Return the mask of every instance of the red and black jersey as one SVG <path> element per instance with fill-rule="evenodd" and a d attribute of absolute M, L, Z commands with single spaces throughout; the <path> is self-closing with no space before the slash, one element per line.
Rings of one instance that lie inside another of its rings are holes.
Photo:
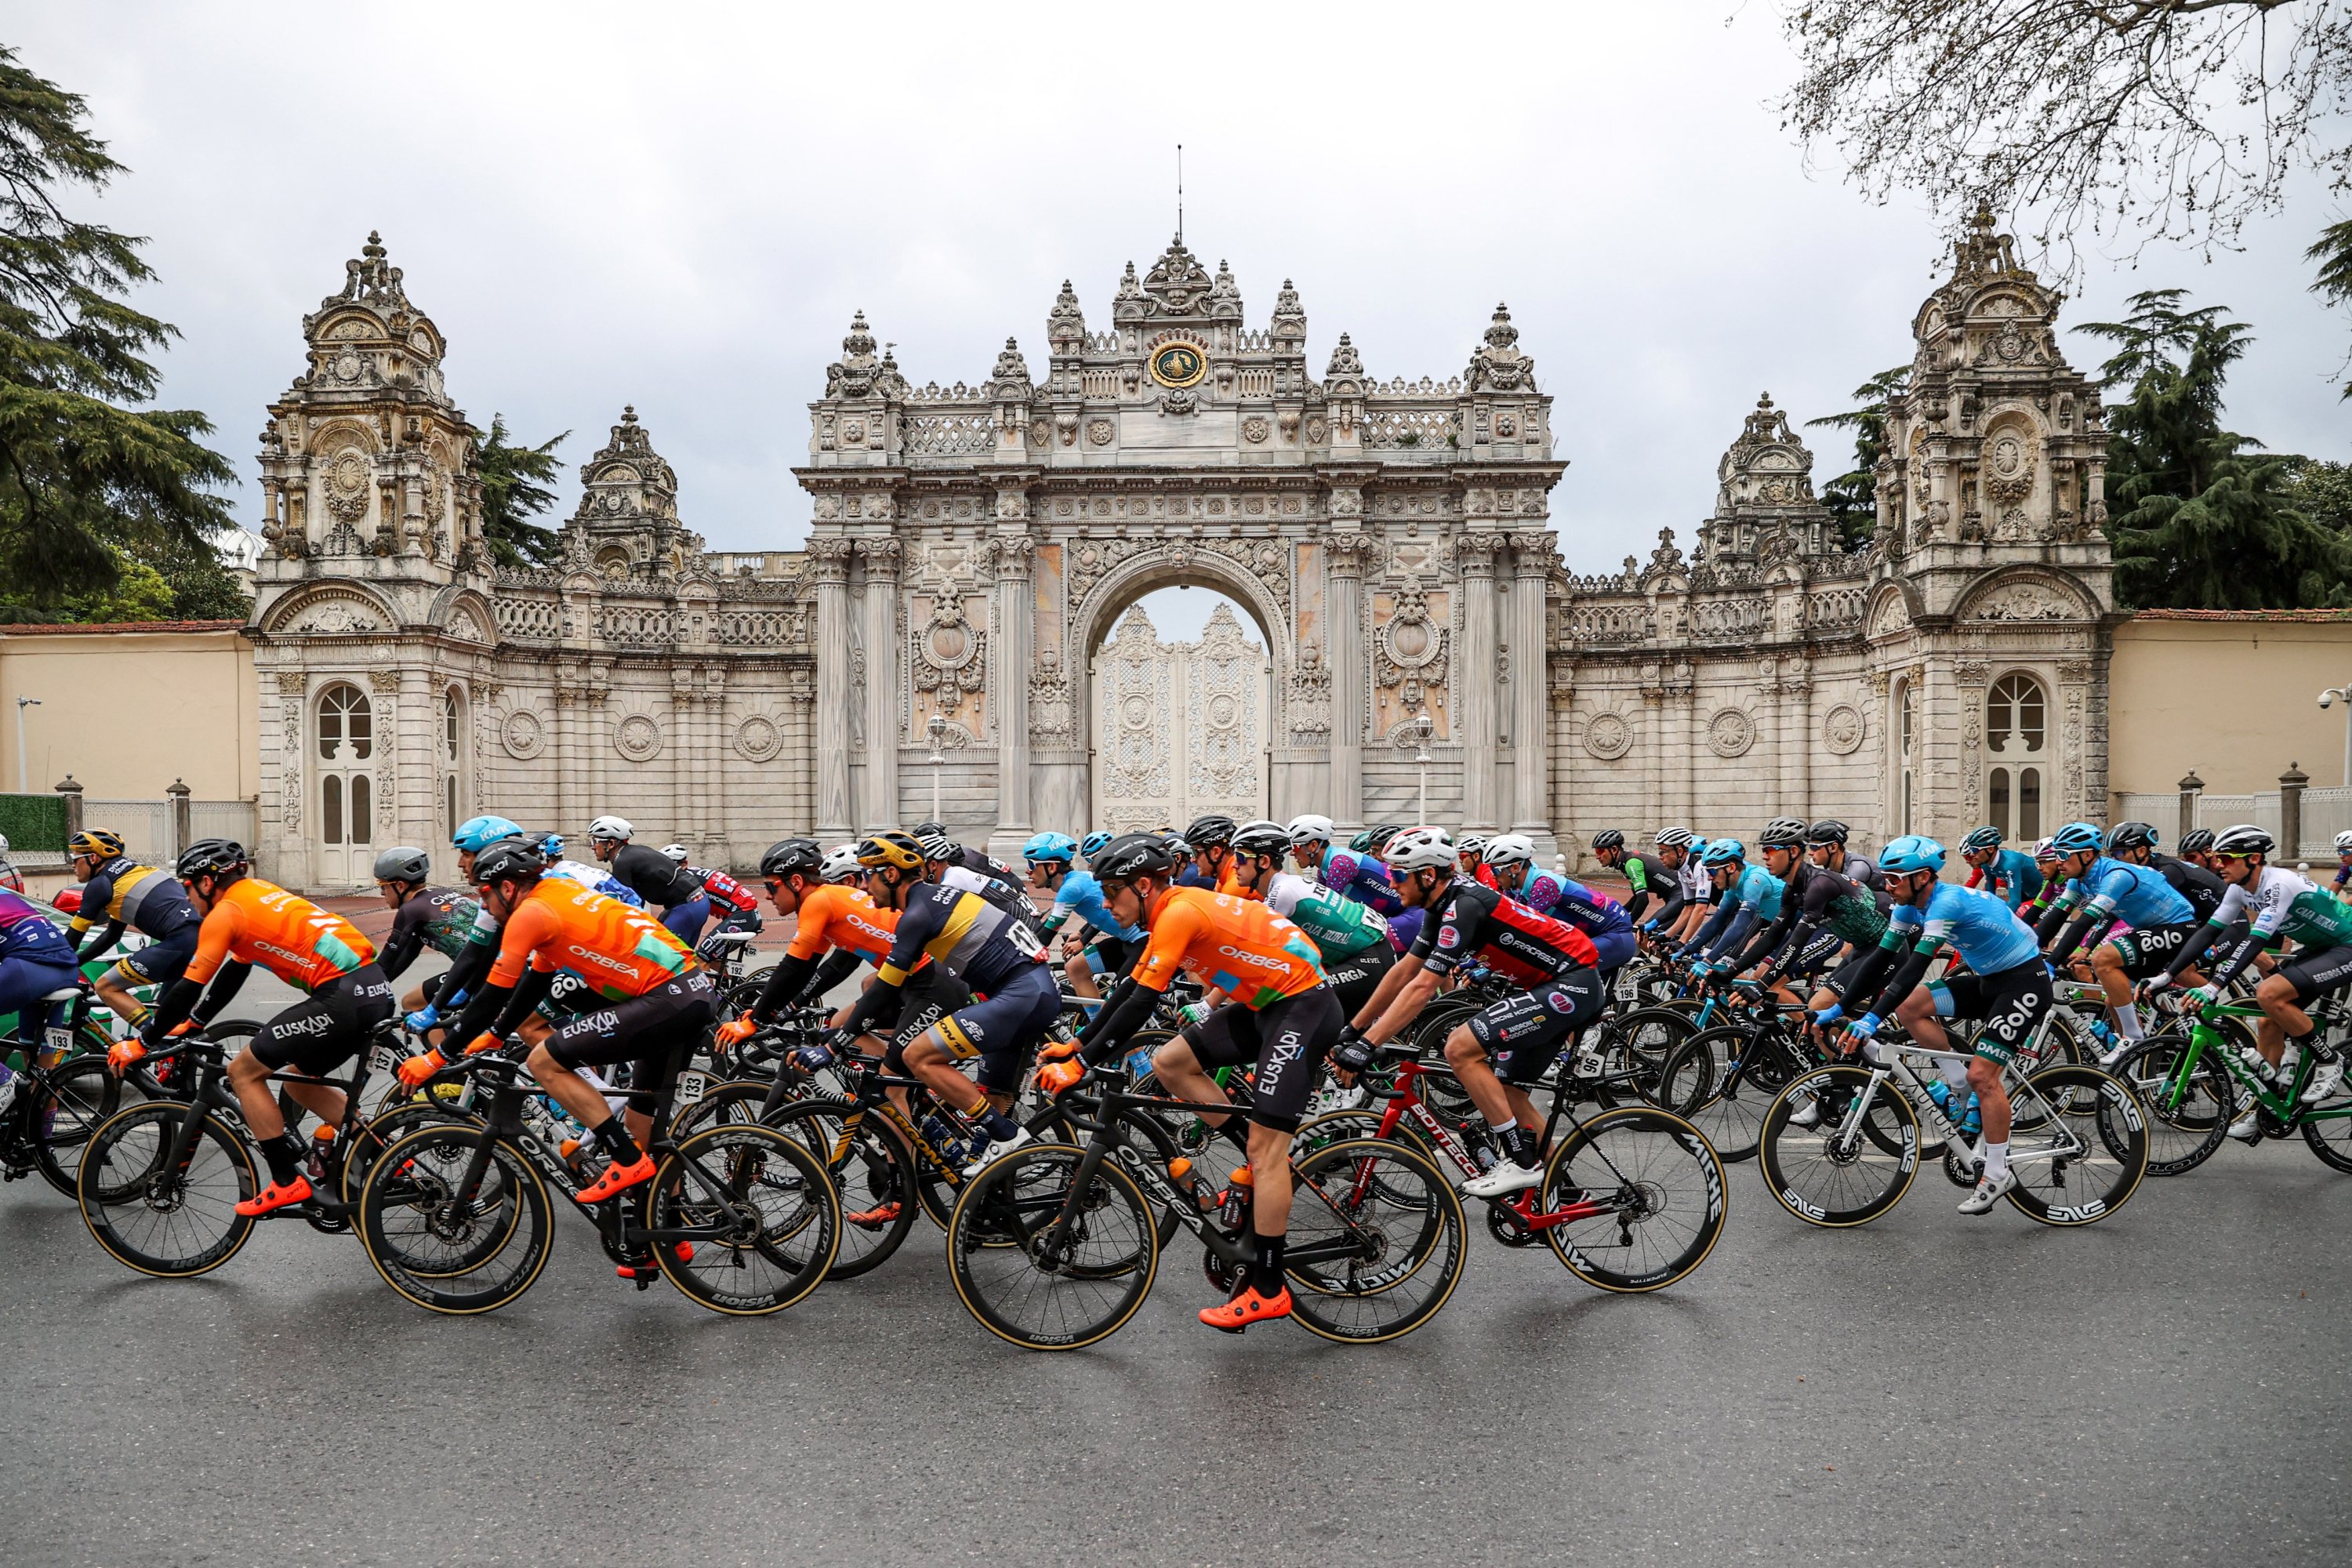
<path fill-rule="evenodd" d="M 1591 940 L 1575 927 L 1539 912 L 1477 881 L 1456 875 L 1433 906 L 1409 953 L 1442 977 L 1475 961 L 1523 985 L 1534 985 L 1580 968 L 1598 968 L 1598 952 Z"/>
<path fill-rule="evenodd" d="M 704 889 L 715 906 L 722 906 L 741 912 L 753 912 L 759 909 L 760 900 L 730 875 L 721 870 L 689 867 L 688 871 L 701 879 Z"/>

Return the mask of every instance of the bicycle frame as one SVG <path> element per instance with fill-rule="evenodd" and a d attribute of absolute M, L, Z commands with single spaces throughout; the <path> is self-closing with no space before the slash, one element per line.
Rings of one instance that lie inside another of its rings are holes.
<path fill-rule="evenodd" d="M 1415 1085 L 1418 1079 L 1433 1074 L 1453 1077 L 1415 1058 L 1401 1061 L 1376 1137 L 1392 1140 L 1407 1118 L 1463 1174 L 1465 1180 L 1481 1174 L 1480 1168 L 1459 1139 L 1428 1109 Z M 1611 1205 L 1587 1200 L 1554 1211 L 1534 1212 L 1535 1194 L 1528 1190 L 1504 1201 L 1533 1232 L 1612 1212 Z M 1548 1149 L 1563 1117 L 1574 1122 L 1564 1090 L 1555 1085 L 1552 1106 L 1539 1142 Z"/>
<path fill-rule="evenodd" d="M 183 1174 L 188 1169 L 204 1121 L 209 1117 L 221 1122 L 249 1147 L 259 1145 L 235 1095 L 224 1086 L 227 1065 L 216 1042 L 202 1038 L 149 1054 L 148 1064 L 183 1057 L 194 1064 L 194 1077 L 163 1168 Z M 320 1086 L 343 1091 L 347 1101 L 334 1143 L 324 1156 L 330 1170 L 337 1173 L 353 1143 L 352 1134 L 365 1121 L 362 1112 L 362 1091 L 370 1074 L 370 1061 L 379 1037 L 395 1026 L 389 1020 L 373 1031 L 370 1040 L 356 1053 L 351 1078 L 339 1079 L 283 1071 L 271 1071 L 264 1082 Z M 266 1219 L 287 1215 L 336 1221 L 349 1219 L 354 1206 L 316 1190 L 310 1198 L 257 1217 Z"/>
<path fill-rule="evenodd" d="M 2304 1050 L 2292 1082 L 2282 1091 L 2266 1085 L 2231 1050 L 2211 1020 L 2219 1016 L 2257 1021 L 2265 1016 L 2258 1004 L 2242 1003 L 2206 1008 L 2194 1018 L 2188 1045 L 2159 1090 L 2159 1111 L 2175 1112 L 2189 1093 L 2197 1064 L 2210 1049 L 2231 1079 L 2252 1097 L 2256 1108 L 2268 1112 L 2290 1131 L 2305 1123 L 2352 1116 L 2352 1099 L 2328 1108 L 2303 1106 L 2299 1098 L 2317 1065 L 2316 1052 Z"/>
<path fill-rule="evenodd" d="M 1906 1041 L 1871 1041 L 1864 1052 L 1873 1079 L 1873 1089 L 1891 1082 L 1928 1126 L 1948 1143 L 1969 1144 L 1969 1137 L 1936 1103 L 1927 1090 L 1927 1079 L 1913 1058 L 1937 1063 L 1972 1060 L 1971 1052 L 1930 1049 Z M 2050 1113 L 2039 1124 L 2064 1131 L 2068 1148 L 2012 1148 L 2009 1157 L 2011 1166 L 2070 1159 L 2088 1152 L 2088 1147 L 2066 1125 L 2063 1114 L 2042 1100 L 2025 1074 L 2013 1064 L 2002 1068 L 2002 1085 L 2014 1107 L 2021 1100 L 2042 1103 Z M 1843 1142 L 1857 1139 L 1873 1094 L 1857 1094 L 1844 1113 L 1835 1134 Z"/>

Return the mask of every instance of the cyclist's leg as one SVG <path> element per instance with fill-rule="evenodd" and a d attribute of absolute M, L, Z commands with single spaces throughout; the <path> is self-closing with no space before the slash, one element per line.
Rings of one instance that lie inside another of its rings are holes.
<path fill-rule="evenodd" d="M 283 1193 L 283 1202 L 297 1201 L 310 1190 L 300 1180 L 300 1155 L 268 1082 L 271 1072 L 298 1072 L 316 1080 L 332 1073 L 366 1045 L 369 1031 L 392 1016 L 392 987 L 372 963 L 322 987 L 268 1020 L 229 1065 L 227 1078 L 247 1127 L 261 1148 L 272 1175 L 272 1190 L 260 1195 L 257 1212 L 281 1205 L 271 1197 Z M 288 1096 L 331 1125 L 340 1123 L 346 1108 L 345 1091 L 324 1084 L 288 1080 Z"/>
<path fill-rule="evenodd" d="M 19 1037 L 29 1060 L 37 1048 L 46 1011 L 37 999 L 52 993 L 75 986 L 79 971 L 71 963 L 50 963 L 18 955 L 0 958 L 0 1013 L 16 1013 Z"/>
<path fill-rule="evenodd" d="M 1508 1162 L 1520 1169 L 1502 1173 L 1496 1194 L 1529 1184 L 1540 1160 L 1541 1120 L 1525 1089 L 1539 1079 L 1570 1037 L 1598 1016 L 1606 1001 L 1597 971 L 1580 969 L 1529 990 L 1496 1001 L 1455 1029 L 1447 1040 L 1446 1055 L 1467 1092 L 1492 1127 Z"/>
<path fill-rule="evenodd" d="M 698 894 L 692 899 L 670 907 L 660 916 L 662 923 L 691 949 L 698 943 L 703 928 L 710 915 L 710 903 L 707 894 Z"/>
<path fill-rule="evenodd" d="M 556 1024 L 548 1038 L 531 1049 L 526 1062 L 532 1075 L 564 1110 L 593 1135 L 613 1161 L 614 1171 L 642 1169 L 645 1178 L 653 1173 L 639 1140 L 649 1130 L 650 1115 L 632 1109 L 625 1116 L 615 1116 L 602 1092 L 579 1074 L 578 1068 L 636 1059 L 645 1052 L 644 1040 L 661 1038 L 676 1020 L 692 1017 L 698 1026 L 712 1014 L 715 987 L 707 971 L 698 969 L 635 997 L 568 1016 Z"/>
<path fill-rule="evenodd" d="M 93 983 L 97 995 L 131 1031 L 136 1031 L 146 1020 L 148 1009 L 132 992 L 136 986 L 166 986 L 180 977 L 194 953 L 199 928 L 193 922 L 175 932 L 121 959 Z"/>
<path fill-rule="evenodd" d="M 1330 987 L 1324 985 L 1271 1004 L 1257 1012 L 1255 1031 L 1258 1040 L 1248 1141 L 1254 1183 L 1252 1205 L 1253 1229 L 1259 1244 L 1252 1287 L 1270 1300 L 1283 1290 L 1282 1239 L 1286 1237 L 1292 1199 L 1289 1150 L 1320 1068 L 1347 1018 Z"/>
<path fill-rule="evenodd" d="M 1218 1009 L 1159 1047 L 1152 1058 L 1153 1074 L 1168 1096 L 1209 1106 L 1231 1103 L 1214 1074 L 1255 1060 L 1259 1052 L 1258 1019 L 1248 1009 L 1231 1005 Z M 1228 1114 L 1198 1112 L 1203 1123 L 1230 1138 L 1245 1155 L 1250 1152 L 1247 1130 Z"/>
<path fill-rule="evenodd" d="M 1044 963 L 1027 965 L 984 999 L 959 1008 L 929 1026 L 903 1053 L 908 1068 L 943 1102 L 984 1129 L 993 1145 L 1024 1140 L 1026 1133 L 992 1104 L 985 1090 L 961 1073 L 956 1062 L 987 1058 L 1010 1054 L 1016 1058 L 1040 1038 L 1060 1009 L 1060 995 Z"/>
<path fill-rule="evenodd" d="M 1948 1017 L 1981 1016 L 1975 1003 L 1977 976 L 1960 974 L 1915 988 L 1896 1005 L 1895 1017 L 1918 1045 L 1929 1050 L 1948 1049 L 1950 1040 L 1941 1020 Z"/>
<path fill-rule="evenodd" d="M 973 1003 L 971 990 L 935 962 L 913 972 L 902 989 L 898 1016 L 888 1027 L 888 1044 L 882 1053 L 886 1068 L 893 1073 L 924 1078 L 915 1068 L 908 1054 L 920 1046 L 927 1033 L 943 1018 Z M 886 1092 L 901 1114 L 911 1121 L 914 1115 L 909 1089 L 895 1086 Z M 965 1095 L 959 1088 L 948 1104 L 961 1104 Z M 948 1070 L 960 1079 L 963 1076 L 950 1066 Z"/>

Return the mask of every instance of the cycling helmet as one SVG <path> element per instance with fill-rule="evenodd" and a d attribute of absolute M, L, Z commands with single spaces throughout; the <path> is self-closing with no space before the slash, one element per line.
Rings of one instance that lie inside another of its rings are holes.
<path fill-rule="evenodd" d="M 1367 852 L 1379 856 L 1384 856 L 1386 846 L 1408 829 L 1401 826 L 1385 824 L 1372 826 L 1362 836 Z"/>
<path fill-rule="evenodd" d="M 1265 819 L 1256 819 L 1241 825 L 1231 838 L 1231 848 L 1236 856 L 1265 857 L 1279 861 L 1290 847 L 1289 836 L 1284 825 Z"/>
<path fill-rule="evenodd" d="M 1653 837 L 1654 847 L 1689 849 L 1696 841 L 1695 837 L 1686 827 L 1668 827 L 1658 831 Z"/>
<path fill-rule="evenodd" d="M 1052 832 L 1042 832 L 1032 837 L 1023 847 L 1023 858 L 1027 862 L 1057 861 L 1067 865 L 1075 859 L 1078 847 L 1077 841 L 1066 834 Z"/>
<path fill-rule="evenodd" d="M 2352 830 L 2335 835 L 2334 844 L 2336 850 L 2339 855 L 2352 852 Z M 2184 851 L 2188 848 L 2188 836 L 2183 835 L 2182 845 Z"/>
<path fill-rule="evenodd" d="M 550 829 L 523 836 L 523 841 L 539 853 L 545 863 L 551 867 L 564 858 L 564 841 L 562 835 Z"/>
<path fill-rule="evenodd" d="M 1744 862 L 1746 856 L 1745 846 L 1736 838 L 1724 837 L 1710 841 L 1701 858 L 1702 866 L 1711 868 Z"/>
<path fill-rule="evenodd" d="M 1487 858 L 1490 848 L 1490 841 L 1486 836 L 1475 833 L 1465 833 L 1456 842 L 1457 854 L 1464 858 Z"/>
<path fill-rule="evenodd" d="M 1759 833 L 1759 843 L 1760 848 L 1793 848 L 1802 846 L 1807 825 L 1801 818 L 1779 817 L 1769 822 Z"/>
<path fill-rule="evenodd" d="M 947 861 L 958 858 L 959 847 L 941 831 L 914 834 L 912 841 L 917 845 L 925 859 L 932 861 Z"/>
<path fill-rule="evenodd" d="M 661 853 L 675 864 L 682 866 L 688 862 L 688 851 L 684 845 L 674 843 L 662 847 Z"/>
<path fill-rule="evenodd" d="M 1940 871 L 1946 861 L 1946 850 L 1940 843 L 1923 836 L 1905 835 L 1887 844 L 1879 854 L 1877 863 L 1883 871 L 1893 874 Z"/>
<path fill-rule="evenodd" d="M 1091 864 L 1095 875 L 1103 881 L 1123 881 L 1143 874 L 1167 875 L 1174 867 L 1177 857 L 1161 837 L 1143 833 L 1131 833 L 1114 839 Z"/>
<path fill-rule="evenodd" d="M 125 840 L 119 835 L 110 831 L 87 829 L 71 836 L 67 847 L 70 856 L 89 856 L 101 859 L 109 859 L 124 855 L 126 851 Z"/>
<path fill-rule="evenodd" d="M 1850 829 L 1846 824 L 1836 819 L 1822 819 L 1812 824 L 1807 830 L 1805 837 L 1808 846 L 1842 845 L 1847 844 Z"/>
<path fill-rule="evenodd" d="M 599 842 L 627 842 L 634 837 L 634 826 L 626 820 L 612 815 L 596 817 L 590 825 L 587 836 L 592 844 Z"/>
<path fill-rule="evenodd" d="M 2160 842 L 2160 835 L 2153 825 L 2138 821 L 2127 821 L 2114 827 L 2107 836 L 2107 847 L 2111 853 L 2142 847 L 2153 848 Z"/>
<path fill-rule="evenodd" d="M 478 853 L 491 843 L 502 838 L 520 837 L 523 832 L 519 824 L 501 816 L 481 816 L 468 820 L 458 826 L 453 835 L 452 843 L 458 850 Z"/>
<path fill-rule="evenodd" d="M 819 876 L 827 883 L 840 883 L 861 872 L 855 844 L 844 844 L 824 854 L 819 868 Z"/>
<path fill-rule="evenodd" d="M 1192 851 L 1191 847 L 1182 837 L 1171 828 L 1155 829 L 1151 836 L 1157 838 L 1170 852 L 1171 856 L 1180 858 L 1189 856 Z"/>
<path fill-rule="evenodd" d="M 1960 841 L 1959 847 L 1963 853 L 1998 849 L 2001 845 L 2003 836 L 1999 828 L 1985 825 L 1970 832 Z"/>
<path fill-rule="evenodd" d="M 1506 832 L 1484 840 L 1483 859 L 1486 866 L 1499 869 L 1514 867 L 1528 867 L 1535 864 L 1537 848 L 1529 836 Z M 1467 852 L 1466 845 L 1456 847 Z"/>
<path fill-rule="evenodd" d="M 1096 830 L 1087 835 L 1078 845 L 1079 853 L 1091 864 L 1095 857 L 1114 839 L 1114 836 L 1106 830 Z"/>
<path fill-rule="evenodd" d="M 2100 829 L 2089 823 L 2076 822 L 2063 826 L 2050 839 L 2051 847 L 2062 858 L 2079 853 L 2098 853 L 2104 847 L 2104 837 Z"/>
<path fill-rule="evenodd" d="M 220 838 L 205 838 L 190 845 L 180 856 L 175 865 L 175 875 L 184 880 L 192 880 L 200 876 L 220 874 L 247 868 L 250 861 L 245 848 L 234 840 Z"/>
<path fill-rule="evenodd" d="M 2053 862 L 2060 858 L 2050 838 L 2043 838 L 2036 842 L 2032 851 L 2033 858 L 2039 863 Z"/>
<path fill-rule="evenodd" d="M 2201 828 L 2191 828 L 2181 835 L 2179 844 L 2179 851 L 2183 856 L 2210 852 L 2216 837 L 2212 831 Z M 2337 838 L 2339 852 L 2343 850 L 2347 835 L 2339 835 Z"/>
<path fill-rule="evenodd" d="M 1196 850 L 1222 847 L 1231 843 L 1238 826 L 1233 817 L 1220 814 L 1209 814 L 1197 818 L 1181 833 L 1184 840 Z"/>
<path fill-rule="evenodd" d="M 789 837 L 773 843 L 764 853 L 760 863 L 760 874 L 764 878 L 779 878 L 795 875 L 821 874 L 825 858 L 820 846 L 814 840 L 802 837 Z"/>
<path fill-rule="evenodd" d="M 889 830 L 877 833 L 860 840 L 854 850 L 856 864 L 870 868 L 888 867 L 905 870 L 921 871 L 926 858 L 925 847 L 911 836 L 902 831 Z"/>
<path fill-rule="evenodd" d="M 1287 824 L 1286 831 L 1290 844 L 1295 847 L 1316 842 L 1329 843 L 1335 826 L 1328 816 L 1313 814 L 1306 814 L 1295 817 Z"/>
<path fill-rule="evenodd" d="M 944 825 L 934 821 L 927 821 L 918 824 L 909 831 L 919 839 L 928 836 L 935 835 L 944 837 L 947 833 Z"/>
<path fill-rule="evenodd" d="M 1593 835 L 1590 842 L 1590 847 L 1596 851 L 1625 847 L 1625 839 L 1622 832 L 1612 828 L 1601 830 Z"/>
<path fill-rule="evenodd" d="M 1443 828 L 1433 826 L 1419 826 L 1395 831 L 1387 841 L 1381 857 L 1393 870 L 1410 871 L 1426 868 L 1454 872 L 1458 867 L 1458 850 Z"/>
<path fill-rule="evenodd" d="M 376 857 L 372 876 L 376 881 L 425 882 L 431 872 L 430 855 L 424 849 L 404 846 L 387 848 Z"/>
<path fill-rule="evenodd" d="M 2215 836 L 2211 852 L 2219 855 L 2241 858 L 2254 854 L 2269 855 L 2275 848 L 2275 840 L 2270 833 L 2257 825 L 2242 824 L 2225 827 Z"/>
<path fill-rule="evenodd" d="M 500 880 L 532 882 L 538 880 L 545 869 L 545 863 L 537 851 L 523 841 L 499 841 L 477 855 L 470 876 L 475 885 L 484 887 Z"/>

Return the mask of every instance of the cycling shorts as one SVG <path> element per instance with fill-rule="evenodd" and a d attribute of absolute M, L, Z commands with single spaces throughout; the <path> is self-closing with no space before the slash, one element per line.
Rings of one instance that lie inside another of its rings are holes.
<path fill-rule="evenodd" d="M 1786 973 L 1789 977 L 1809 979 L 1827 969 L 1844 945 L 1843 939 L 1834 931 L 1824 928 L 1813 932 L 1788 966 Z"/>
<path fill-rule="evenodd" d="M 1139 952 L 1137 944 L 1105 935 L 1087 946 L 1085 952 L 1089 971 L 1097 977 L 1122 978 L 1129 973 Z"/>
<path fill-rule="evenodd" d="M 2147 978 L 2167 968 L 2184 944 L 2201 929 L 2202 921 L 2194 921 L 2162 924 L 2116 933 L 2107 944 L 2115 947 L 2123 960 L 2125 976 L 2135 980 Z"/>
<path fill-rule="evenodd" d="M 302 1000 L 269 1019 L 251 1039 L 247 1049 L 274 1071 L 292 1069 L 313 1077 L 324 1077 L 367 1046 L 371 1032 L 394 1013 L 394 988 L 372 961 L 348 974 L 314 987 Z"/>
<path fill-rule="evenodd" d="M 1326 981 L 1337 997 L 1344 1018 L 1353 1018 L 1368 1003 L 1380 984 L 1396 962 L 1397 954 L 1387 943 L 1376 941 L 1360 952 L 1326 963 Z"/>
<path fill-rule="evenodd" d="M 1555 979 L 1497 1000 L 1467 1020 L 1465 1026 L 1485 1051 L 1492 1069 L 1506 1082 L 1522 1086 L 1538 1082 L 1572 1034 L 1599 1017 L 1607 997 L 1601 974 L 1591 969 L 1577 969 Z"/>
<path fill-rule="evenodd" d="M 2298 1005 L 2343 988 L 2352 980 L 2352 946 L 2336 946 L 2297 953 L 2292 960 L 2280 965 L 2277 973 L 2285 975 L 2294 985 Z"/>
<path fill-rule="evenodd" d="M 200 925 L 189 924 L 162 938 L 152 940 L 142 949 L 125 955 L 115 966 L 114 974 L 129 986 L 167 984 L 180 978 L 195 953 Z"/>
<path fill-rule="evenodd" d="M 902 1051 L 941 1018 L 972 1003 L 971 989 L 935 961 L 914 971 L 901 988 L 899 1010 L 896 1019 L 886 1027 L 892 1051 Z M 879 1026 L 875 1032 L 886 1032 Z"/>
<path fill-rule="evenodd" d="M 1842 1005 L 1850 1000 L 1848 993 L 1868 962 L 1880 950 L 1875 947 L 1856 949 L 1830 976 L 1824 984 Z"/>
<path fill-rule="evenodd" d="M 1322 1065 L 1346 1022 L 1339 997 L 1326 984 L 1276 1001 L 1255 1011 L 1237 1005 L 1225 1005 L 1181 1033 L 1198 1062 L 1207 1071 L 1244 1065 L 1250 1068 L 1253 1102 L 1248 1117 L 1255 1124 L 1286 1132 L 1297 1131 Z"/>
<path fill-rule="evenodd" d="M 567 1016 L 556 1025 L 544 1047 L 559 1065 L 572 1068 L 634 1061 L 629 1109 L 648 1117 L 657 1109 L 658 1096 L 698 1046 L 705 1030 L 717 1019 L 720 997 L 715 979 L 709 970 L 695 968 L 635 997 L 614 1001 Z"/>
<path fill-rule="evenodd" d="M 707 894 L 698 894 L 693 898 L 671 907 L 661 916 L 661 923 L 691 948 L 698 940 L 711 911 L 711 903 Z"/>
<path fill-rule="evenodd" d="M 1037 963 L 1022 967 L 986 998 L 968 1004 L 940 1017 L 926 1032 L 952 1059 L 980 1059 L 982 1085 L 1003 1092 L 1016 1086 L 1024 1061 L 1061 1012 L 1062 997 L 1046 963 Z"/>
<path fill-rule="evenodd" d="M 0 1014 L 16 1013 L 19 1038 L 27 1041 L 37 1041 L 47 1019 L 40 1016 L 45 1010 L 35 1005 L 40 998 L 53 992 L 74 988 L 79 977 L 79 970 L 69 963 L 51 963 L 20 954 L 0 959 Z"/>
<path fill-rule="evenodd" d="M 1620 931 L 1608 931 L 1591 936 L 1598 955 L 1598 968 L 1604 976 L 1612 975 L 1634 957 L 1637 950 L 1637 940 L 1632 929 Z"/>
<path fill-rule="evenodd" d="M 1929 985 L 1940 1016 L 1983 1020 L 1972 1045 L 1973 1054 L 2005 1068 L 2013 1065 L 2054 1003 L 2053 984 L 2046 963 L 2038 954 L 2021 963 L 1989 975 L 1956 974 Z"/>

